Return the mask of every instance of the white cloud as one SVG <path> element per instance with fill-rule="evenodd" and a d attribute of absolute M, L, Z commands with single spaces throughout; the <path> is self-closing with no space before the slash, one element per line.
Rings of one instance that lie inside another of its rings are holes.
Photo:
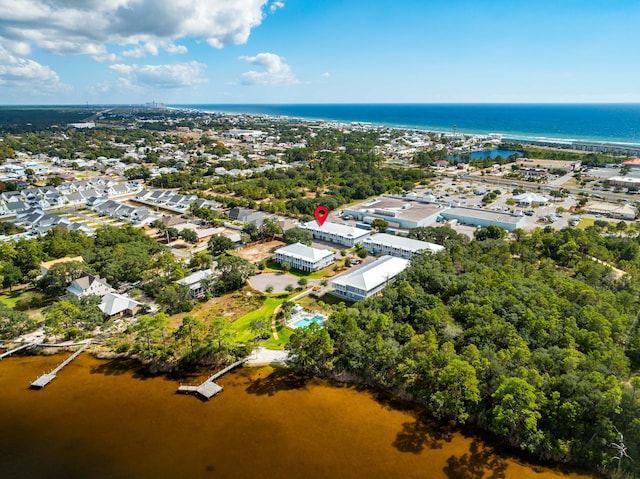
<path fill-rule="evenodd" d="M 29 43 L 21 41 L 4 41 L 4 46 L 7 50 L 16 55 L 21 56 L 29 56 L 32 52 Z"/>
<path fill-rule="evenodd" d="M 99 56 L 107 54 L 106 45 L 133 46 L 127 55 L 132 57 L 152 53 L 160 47 L 165 47 L 171 53 L 184 53 L 184 48 L 172 44 L 175 40 L 188 37 L 198 40 L 205 40 L 214 48 L 221 48 L 226 44 L 245 44 L 253 28 L 261 24 L 267 0 L 137 0 L 0 0 L 0 40 L 5 44 L 19 42 L 36 46 L 50 53 L 63 55 L 84 54 Z M 278 0 L 270 6 L 280 7 Z"/>
<path fill-rule="evenodd" d="M 271 13 L 274 13 L 277 9 L 282 8 L 285 6 L 284 2 L 280 1 L 274 1 L 270 6 L 269 8 Z"/>
<path fill-rule="evenodd" d="M 245 56 L 241 56 L 240 59 L 263 68 L 263 71 L 252 70 L 242 74 L 243 84 L 248 85 L 283 85 L 299 83 L 289 65 L 284 62 L 281 57 L 276 54 L 265 52 L 252 57 Z"/>
<path fill-rule="evenodd" d="M 114 53 L 104 53 L 106 54 L 94 55 L 91 57 L 97 62 L 103 63 L 106 62 L 114 62 L 118 60 L 118 56 Z"/>
<path fill-rule="evenodd" d="M 186 54 L 188 51 L 187 47 L 183 45 L 176 45 L 172 43 L 169 43 L 165 48 L 165 49 L 168 53 L 172 55 L 181 54 Z"/>
<path fill-rule="evenodd" d="M 322 72 L 322 77 L 327 78 L 331 77 L 330 76 L 330 73 L 328 72 L 324 72 L 323 74 Z"/>
<path fill-rule="evenodd" d="M 147 42 L 132 49 L 121 52 L 123 57 L 132 58 L 143 58 L 150 54 L 150 55 L 157 56 L 158 54 L 158 46 L 151 42 Z"/>
<path fill-rule="evenodd" d="M 36 62 L 32 60 L 19 57 L 14 55 L 0 45 L 0 85 L 28 90 L 32 93 L 58 90 L 63 88 L 57 73 L 49 67 Z"/>
<path fill-rule="evenodd" d="M 192 60 L 191 62 L 159 65 L 115 64 L 109 66 L 110 69 L 121 75 L 122 79 L 128 81 L 131 85 L 160 88 L 167 89 L 180 88 L 206 82 L 205 72 L 206 65 Z"/>

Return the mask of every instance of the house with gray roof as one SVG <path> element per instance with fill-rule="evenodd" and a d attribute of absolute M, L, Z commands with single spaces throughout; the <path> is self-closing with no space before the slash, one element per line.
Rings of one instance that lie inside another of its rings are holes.
<path fill-rule="evenodd" d="M 68 193 L 64 195 L 63 195 L 65 203 L 69 205 L 74 205 L 83 204 L 86 202 L 86 198 L 80 193 L 79 192 L 76 192 L 72 193 Z"/>
<path fill-rule="evenodd" d="M 79 298 L 88 295 L 96 295 L 102 297 L 109 293 L 116 291 L 112 287 L 98 276 L 94 276 L 88 274 L 74 280 L 66 290 L 69 293 Z"/>
<path fill-rule="evenodd" d="M 191 296 L 194 299 L 204 295 L 206 291 L 202 284 L 203 280 L 209 279 L 217 276 L 217 273 L 209 269 L 197 271 L 188 276 L 175 282 L 178 284 L 189 287 Z"/>
<path fill-rule="evenodd" d="M 103 297 L 102 302 L 98 305 L 99 309 L 111 319 L 113 318 L 125 316 L 135 316 L 142 306 L 142 304 L 132 299 L 125 295 L 109 292 Z"/>
<path fill-rule="evenodd" d="M 23 201 L 12 201 L 14 202 L 9 202 L 5 204 L 5 209 L 7 210 L 7 214 L 13 215 L 17 215 L 18 213 L 23 212 L 27 210 L 31 207 L 27 202 Z"/>
<path fill-rule="evenodd" d="M 57 226 L 61 226 L 67 228 L 72 224 L 67 218 L 63 217 L 53 214 L 44 214 L 33 226 L 31 230 L 39 234 L 44 234 L 51 229 Z"/>
<path fill-rule="evenodd" d="M 41 210 L 37 210 L 30 213 L 24 212 L 17 216 L 16 220 L 14 223 L 18 226 L 22 226 L 29 229 L 35 225 L 44 215 L 44 214 Z"/>
<path fill-rule="evenodd" d="M 94 230 L 85 223 L 83 222 L 79 222 L 81 223 L 73 223 L 66 228 L 70 231 L 76 231 L 81 232 L 89 236 L 93 236 L 94 234 Z"/>
<path fill-rule="evenodd" d="M 149 209 L 143 207 L 139 207 L 134 209 L 129 218 L 132 223 L 140 225 L 143 224 L 147 224 L 155 221 L 158 217 L 152 213 Z"/>
<path fill-rule="evenodd" d="M 265 219 L 270 218 L 274 218 L 276 215 L 267 214 L 247 208 L 241 207 L 235 207 L 229 211 L 228 216 L 233 220 L 246 224 L 252 224 L 258 227 L 261 226 Z"/>

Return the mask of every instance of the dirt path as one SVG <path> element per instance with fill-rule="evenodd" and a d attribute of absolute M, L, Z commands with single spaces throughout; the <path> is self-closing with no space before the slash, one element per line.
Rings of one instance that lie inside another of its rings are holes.
<path fill-rule="evenodd" d="M 272 332 L 274 339 L 279 340 L 279 336 L 277 330 L 277 325 L 276 320 L 277 322 L 277 316 L 281 309 L 281 304 L 276 307 L 272 316 L 271 326 Z"/>
<path fill-rule="evenodd" d="M 612 269 L 616 277 L 616 279 L 620 279 L 623 276 L 627 275 L 628 273 L 618 268 L 617 268 L 609 263 L 592 256 L 591 259 L 599 263 L 609 267 Z"/>

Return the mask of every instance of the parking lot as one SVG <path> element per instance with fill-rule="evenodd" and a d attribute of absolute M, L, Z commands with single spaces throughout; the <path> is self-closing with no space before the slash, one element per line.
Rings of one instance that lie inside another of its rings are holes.
<path fill-rule="evenodd" d="M 505 179 L 477 175 L 461 177 L 440 176 L 427 185 L 416 188 L 416 193 L 423 195 L 434 194 L 434 200 L 452 206 L 476 208 L 488 211 L 525 215 L 524 230 L 532 230 L 539 227 L 551 226 L 555 229 L 561 229 L 568 226 L 577 224 L 581 218 L 599 219 L 616 222 L 620 220 L 591 214 L 576 215 L 569 211 L 576 208 L 580 197 L 576 195 L 580 191 L 574 187 L 569 189 L 564 198 L 551 196 L 551 192 L 563 188 L 557 184 L 532 183 L 515 180 L 509 182 Z M 546 205 L 533 207 L 513 204 L 514 189 L 518 195 L 522 190 L 536 193 L 546 197 L 550 200 Z M 589 191 L 591 201 L 609 200 L 614 203 L 633 202 L 636 197 L 628 194 L 618 194 L 595 189 Z M 609 177 L 621 174 L 617 168 L 595 168 L 590 171 L 599 177 Z M 452 224 L 453 228 L 460 233 L 472 237 L 476 228 L 466 225 Z M 330 212 L 330 221 L 341 223 L 349 223 L 355 226 L 358 221 L 346 221 L 340 215 L 340 210 Z M 491 203 L 483 204 L 483 197 L 492 190 L 501 192 Z M 493 184 L 492 180 L 499 180 L 501 184 Z M 572 175 L 565 175 L 561 179 L 566 180 Z M 640 172 L 636 171 L 632 173 L 640 177 Z M 432 223 L 433 227 L 440 223 Z"/>

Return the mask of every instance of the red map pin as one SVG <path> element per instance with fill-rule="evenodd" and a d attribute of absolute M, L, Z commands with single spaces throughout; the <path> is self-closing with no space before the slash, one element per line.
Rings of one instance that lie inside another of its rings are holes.
<path fill-rule="evenodd" d="M 320 226 L 322 226 L 327 218 L 329 214 L 329 211 L 327 207 L 323 206 L 319 206 L 314 210 L 314 215 L 316 219 Z"/>

